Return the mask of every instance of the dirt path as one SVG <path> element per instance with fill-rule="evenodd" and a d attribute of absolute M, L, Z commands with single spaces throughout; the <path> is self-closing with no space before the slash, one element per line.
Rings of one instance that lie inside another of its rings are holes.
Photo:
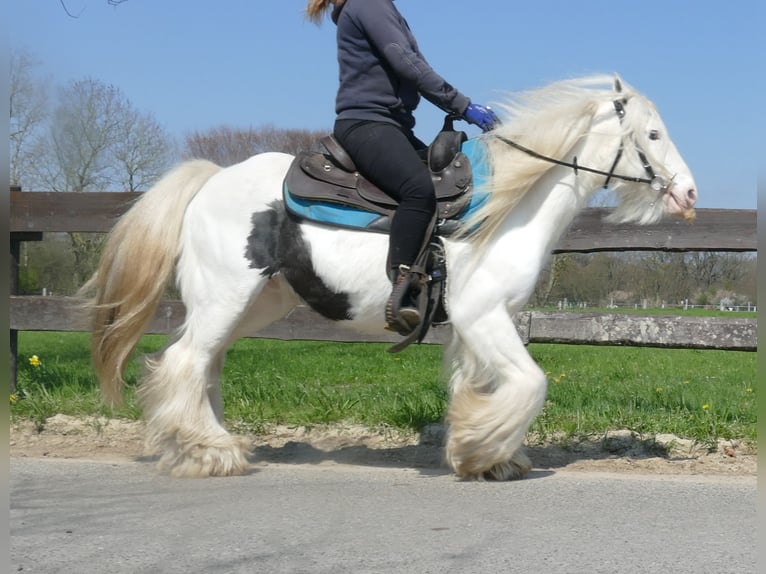
<path fill-rule="evenodd" d="M 718 448 L 712 451 L 698 444 L 669 435 L 642 438 L 629 431 L 613 431 L 597 440 L 563 443 L 530 439 L 527 449 L 536 469 L 560 469 L 611 472 L 631 472 L 647 474 L 683 474 L 756 475 L 756 452 L 747 445 L 733 441 L 719 441 Z M 294 464 L 347 464 L 368 466 L 436 468 L 442 465 L 443 427 L 433 424 L 421 433 L 408 433 L 391 429 L 372 429 L 351 425 L 333 425 L 308 428 L 279 426 L 270 429 L 264 434 L 251 435 L 255 464 L 281 463 Z M 143 445 L 143 423 L 123 420 L 69 417 L 64 415 L 57 415 L 47 420 L 42 430 L 29 420 L 11 425 L 10 442 L 11 457 L 48 457 L 98 460 L 120 462 L 148 460 Z"/>

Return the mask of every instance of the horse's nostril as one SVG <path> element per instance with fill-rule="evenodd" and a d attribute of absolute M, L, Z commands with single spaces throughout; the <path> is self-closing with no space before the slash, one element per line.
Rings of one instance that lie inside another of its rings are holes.
<path fill-rule="evenodd" d="M 687 198 L 692 202 L 696 202 L 697 197 L 697 193 L 695 189 L 692 188 L 687 191 Z"/>

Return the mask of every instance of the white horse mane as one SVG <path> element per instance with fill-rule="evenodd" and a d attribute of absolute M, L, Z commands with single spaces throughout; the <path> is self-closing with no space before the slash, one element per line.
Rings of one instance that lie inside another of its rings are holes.
<path fill-rule="evenodd" d="M 641 127 L 646 125 L 647 113 L 654 108 L 649 101 L 621 80 L 611 75 L 596 75 L 556 82 L 541 88 L 512 95 L 506 102 L 499 104 L 503 124 L 491 133 L 511 140 L 550 158 L 570 160 L 569 151 L 587 134 L 592 118 L 601 104 L 618 99 L 643 101 L 643 106 L 626 106 L 627 113 L 622 124 L 624 135 L 640 140 L 643 136 Z M 513 148 L 488 134 L 486 138 L 490 163 L 494 173 L 484 190 L 490 193 L 488 201 L 464 225 L 464 236 L 472 243 L 485 244 L 506 216 L 545 173 L 556 166 L 552 163 L 538 159 Z M 621 84 L 621 92 L 615 92 L 615 81 Z"/>

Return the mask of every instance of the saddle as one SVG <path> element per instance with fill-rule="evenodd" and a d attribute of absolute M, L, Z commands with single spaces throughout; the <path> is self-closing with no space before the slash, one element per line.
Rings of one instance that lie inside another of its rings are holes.
<path fill-rule="evenodd" d="M 359 173 L 352 159 L 331 134 L 320 140 L 325 152 L 307 151 L 298 154 L 286 174 L 283 189 L 286 196 L 306 202 L 321 202 L 349 207 L 379 215 L 363 226 L 366 230 L 387 233 L 390 227 L 390 219 L 397 206 L 397 202 Z M 449 118 L 431 145 L 421 154 L 431 173 L 437 200 L 437 220 L 442 222 L 457 218 L 470 203 L 473 189 L 473 177 L 470 159 L 460 150 L 467 138 L 466 133 L 452 129 L 452 122 Z M 300 219 L 303 215 L 291 207 L 292 201 L 285 201 L 286 210 Z"/>

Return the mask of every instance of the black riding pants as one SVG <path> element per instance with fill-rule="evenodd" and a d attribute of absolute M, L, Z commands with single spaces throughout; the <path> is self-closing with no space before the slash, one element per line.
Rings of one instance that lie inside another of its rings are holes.
<path fill-rule="evenodd" d="M 354 120 L 339 120 L 335 122 L 334 135 L 352 158 L 361 174 L 399 203 L 391 224 L 389 247 L 389 263 L 391 268 L 397 268 L 401 265 L 412 265 L 424 241 L 426 232 L 436 210 L 436 201 L 434 188 L 429 171 L 417 151 L 427 147 L 409 131 L 390 123 Z"/>

